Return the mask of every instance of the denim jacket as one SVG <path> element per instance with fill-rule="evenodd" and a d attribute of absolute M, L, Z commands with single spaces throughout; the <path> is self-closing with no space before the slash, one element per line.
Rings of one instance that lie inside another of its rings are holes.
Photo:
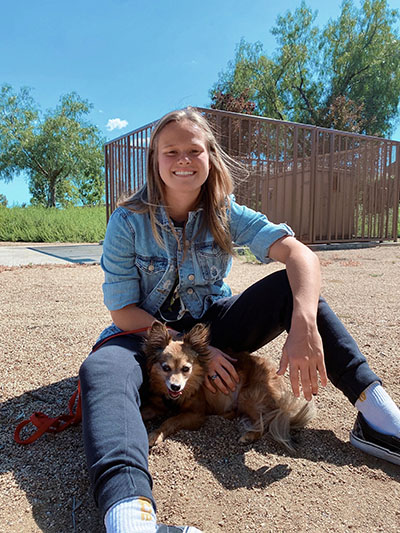
<path fill-rule="evenodd" d="M 185 308 L 195 318 L 200 318 L 214 301 L 231 295 L 231 289 L 224 281 L 231 268 L 232 258 L 214 242 L 211 232 L 204 230 L 199 233 L 203 215 L 203 208 L 189 213 L 184 232 L 182 228 L 175 228 L 179 240 L 179 244 L 170 226 L 164 208 L 159 208 L 157 215 L 161 236 L 166 248 L 160 247 L 153 235 L 149 215 L 135 213 L 123 207 L 118 207 L 111 216 L 107 228 L 101 261 L 101 266 L 105 274 L 105 280 L 103 285 L 104 303 L 109 310 L 116 310 L 133 303 L 153 315 L 158 311 L 168 296 L 178 276 L 179 282 L 179 295 Z M 272 224 L 266 216 L 238 204 L 232 198 L 229 212 L 230 218 L 230 229 L 233 242 L 238 245 L 247 245 L 255 256 L 262 262 L 267 262 L 269 247 L 277 240 L 286 235 L 295 235 L 287 224 Z M 114 324 L 102 332 L 99 340 L 121 331 Z M 184 247 L 183 237 L 187 242 L 185 255 L 183 251 Z"/>

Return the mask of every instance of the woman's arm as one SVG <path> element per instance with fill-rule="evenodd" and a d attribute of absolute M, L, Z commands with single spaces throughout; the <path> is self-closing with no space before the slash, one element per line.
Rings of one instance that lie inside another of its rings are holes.
<path fill-rule="evenodd" d="M 322 386 L 326 386 L 327 381 L 322 342 L 317 327 L 317 311 L 321 281 L 319 261 L 316 255 L 307 247 L 292 237 L 286 237 L 275 242 L 270 248 L 269 257 L 285 264 L 293 296 L 293 310 L 290 330 L 284 347 L 278 374 L 283 375 L 288 367 L 292 388 L 295 395 L 300 397 L 300 382 L 302 387 L 304 397 L 309 401 L 318 391 L 318 373 Z"/>
<path fill-rule="evenodd" d="M 130 331 L 146 327 L 150 327 L 154 321 L 154 317 L 142 309 L 138 307 L 134 304 L 130 304 L 120 309 L 110 311 L 111 316 L 114 323 L 117 327 L 124 331 Z"/>
<path fill-rule="evenodd" d="M 153 323 L 156 319 L 150 314 L 133 304 L 130 304 L 120 309 L 110 311 L 111 316 L 114 323 L 117 327 L 124 331 L 132 331 L 144 328 L 150 328 Z M 174 340 L 179 333 L 175 330 L 168 328 Z M 138 335 L 145 336 L 147 332 L 138 333 Z"/>

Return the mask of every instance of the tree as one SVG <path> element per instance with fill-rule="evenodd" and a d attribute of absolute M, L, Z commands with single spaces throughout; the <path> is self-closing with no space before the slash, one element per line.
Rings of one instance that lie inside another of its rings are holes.
<path fill-rule="evenodd" d="M 3 207 L 7 207 L 8 203 L 8 201 L 5 195 L 4 194 L 0 194 L 0 206 Z"/>
<path fill-rule="evenodd" d="M 242 93 L 236 96 L 229 92 L 224 93 L 218 90 L 215 91 L 213 95 L 213 102 L 211 107 L 214 109 L 224 110 L 232 112 L 248 114 L 253 114 L 255 110 L 256 104 L 249 100 L 249 92 L 246 88 Z"/>
<path fill-rule="evenodd" d="M 254 104 L 254 114 L 285 120 L 381 136 L 390 134 L 399 109 L 400 91 L 400 39 L 396 24 L 399 18 L 398 11 L 389 9 L 386 0 L 363 0 L 360 9 L 355 8 L 351 0 L 343 0 L 341 13 L 337 20 L 332 20 L 321 30 L 314 24 L 317 14 L 309 9 L 304 2 L 293 13 L 289 11 L 283 16 L 278 17 L 276 26 L 271 30 L 277 41 L 278 47 L 271 59 L 265 54 L 261 43 L 250 44 L 242 40 L 237 47 L 234 60 L 229 63 L 227 70 L 219 75 L 219 79 L 210 92 L 213 107 L 226 109 L 222 103 L 225 95 L 229 95 L 231 108 L 233 99 L 241 99 L 245 93 L 248 100 Z"/>
<path fill-rule="evenodd" d="M 61 97 L 57 107 L 42 114 L 30 94 L 30 89 L 22 88 L 18 94 L 14 93 L 11 86 L 3 85 L 0 92 L 0 179 L 9 182 L 19 173 L 27 173 L 34 203 L 50 206 L 97 202 L 101 200 L 104 182 L 103 169 L 102 137 L 98 128 L 85 120 L 92 106 L 88 101 L 82 99 L 74 92 Z M 87 182 L 91 182 L 94 189 L 92 196 L 87 193 Z"/>

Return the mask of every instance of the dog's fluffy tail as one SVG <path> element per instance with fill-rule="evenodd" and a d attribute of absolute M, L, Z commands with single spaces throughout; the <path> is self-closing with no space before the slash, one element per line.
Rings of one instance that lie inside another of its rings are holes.
<path fill-rule="evenodd" d="M 243 420 L 244 429 L 247 431 L 255 431 L 261 434 L 266 432 L 276 441 L 282 444 L 290 451 L 295 451 L 290 433 L 290 429 L 298 429 L 305 426 L 315 417 L 316 411 L 314 401 L 306 402 L 295 398 L 287 391 L 280 399 L 278 408 L 263 413 L 257 423 L 253 423 L 248 419 Z"/>
<path fill-rule="evenodd" d="M 316 412 L 315 405 L 313 401 L 308 402 L 295 398 L 287 391 L 281 398 L 279 408 L 269 413 L 263 415 L 263 422 L 265 427 L 268 427 L 268 432 L 274 440 L 281 443 L 292 452 L 294 448 L 290 433 L 290 429 L 298 429 L 307 425 L 315 416 Z"/>

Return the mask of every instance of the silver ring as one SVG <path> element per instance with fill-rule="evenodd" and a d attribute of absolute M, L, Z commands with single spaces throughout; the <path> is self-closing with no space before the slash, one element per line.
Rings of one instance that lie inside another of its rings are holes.
<path fill-rule="evenodd" d="M 209 378 L 212 382 L 213 381 L 219 377 L 218 374 L 213 374 L 215 375 L 209 376 Z"/>

